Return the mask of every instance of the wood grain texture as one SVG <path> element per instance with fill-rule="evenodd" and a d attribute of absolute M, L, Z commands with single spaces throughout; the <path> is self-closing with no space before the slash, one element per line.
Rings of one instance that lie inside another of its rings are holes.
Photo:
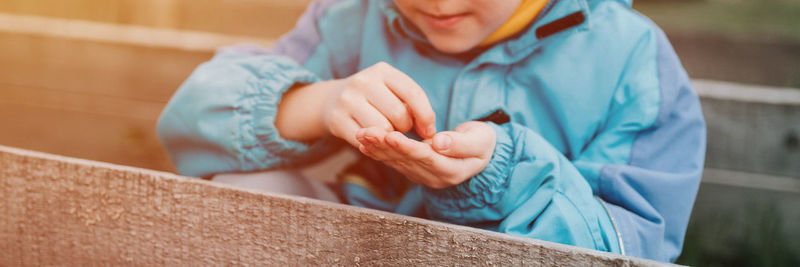
<path fill-rule="evenodd" d="M 89 40 L 0 32 L 0 84 L 0 144 L 39 150 L 77 157 L 161 170 L 173 170 L 172 165 L 156 137 L 156 122 L 161 111 L 173 93 L 196 66 L 211 57 L 211 51 L 194 52 L 175 49 L 97 42 Z"/>
<path fill-rule="evenodd" d="M 178 87 L 199 64 L 210 59 L 214 51 L 194 52 L 175 49 L 146 47 L 129 44 L 115 44 L 78 39 L 0 32 L 0 73 L 0 84 L 31 87 L 90 95 L 116 97 L 165 103 Z"/>
<path fill-rule="evenodd" d="M 788 88 L 774 88 L 762 86 L 752 86 L 722 82 L 695 80 L 693 84 L 700 95 L 704 114 L 708 130 L 708 140 L 706 162 L 706 167 L 789 177 L 800 178 L 800 116 L 800 90 Z"/>
<path fill-rule="evenodd" d="M 155 125 L 161 111 L 173 93 L 198 65 L 210 59 L 216 47 L 247 41 L 268 47 L 272 41 L 231 35 L 149 28 L 137 26 L 4 14 L 0 15 L 0 108 L 0 144 L 45 151 L 65 155 L 161 170 L 174 170 L 172 165 L 156 137 Z M 13 5 L 19 1 L 0 4 Z"/>
<path fill-rule="evenodd" d="M 278 36 L 290 30 L 295 24 L 296 20 L 304 11 L 310 0 L 134 0 L 0 0 L 0 12 L 10 14 L 27 15 L 115 24 L 133 25 L 156 28 L 212 32 L 239 35 L 244 35 L 261 38 Z"/>
<path fill-rule="evenodd" d="M 115 163 L 161 170 L 172 170 L 173 166 L 156 136 L 155 118 L 149 119 L 141 119 L 81 111 L 15 104 L 4 103 L 0 102 L 0 121 L 3 125 L 0 129 L 0 144 L 9 145 L 77 157 L 100 160 Z"/>
<path fill-rule="evenodd" d="M 172 174 L 68 158 L 0 146 L 0 250 L 0 265 L 17 266 L 61 265 L 342 265 L 350 266 L 367 265 L 457 265 L 631 266 L 661 265 L 661 263 L 524 238 L 360 208 L 295 197 L 236 190 L 202 180 L 177 176 Z"/>
<path fill-rule="evenodd" d="M 21 34 L 98 42 L 115 44 L 132 45 L 143 47 L 176 49 L 185 51 L 212 52 L 221 46 L 239 43 L 251 43 L 261 45 L 265 47 L 271 46 L 272 39 L 251 37 L 218 33 L 184 30 L 154 28 L 135 25 L 125 25 L 56 18 L 7 14 L 0 13 L 0 32 Z"/>

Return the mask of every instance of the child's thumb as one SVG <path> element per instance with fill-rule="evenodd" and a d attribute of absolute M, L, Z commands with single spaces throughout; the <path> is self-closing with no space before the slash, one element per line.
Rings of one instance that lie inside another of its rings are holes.
<path fill-rule="evenodd" d="M 446 156 L 458 158 L 474 157 L 481 156 L 484 151 L 480 148 L 482 147 L 475 144 L 476 137 L 474 132 L 461 132 L 447 131 L 438 133 L 434 136 L 432 144 L 433 148 L 439 153 Z"/>

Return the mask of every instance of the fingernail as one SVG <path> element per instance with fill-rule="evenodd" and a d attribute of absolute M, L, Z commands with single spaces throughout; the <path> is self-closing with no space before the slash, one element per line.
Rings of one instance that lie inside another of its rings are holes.
<path fill-rule="evenodd" d="M 426 132 L 428 136 L 432 136 L 435 135 L 436 131 L 436 127 L 433 125 L 429 126 L 426 130 Z"/>
<path fill-rule="evenodd" d="M 434 145 L 437 149 L 438 150 L 443 150 L 447 149 L 450 145 L 452 140 L 450 139 L 452 138 L 447 135 L 442 134 L 444 135 L 441 135 L 435 136 L 433 141 Z"/>
<path fill-rule="evenodd" d="M 376 137 L 367 135 L 364 137 L 368 142 L 373 143 L 377 143 L 378 141 Z"/>

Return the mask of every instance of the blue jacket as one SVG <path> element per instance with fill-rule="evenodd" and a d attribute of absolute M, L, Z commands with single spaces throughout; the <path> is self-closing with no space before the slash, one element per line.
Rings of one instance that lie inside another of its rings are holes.
<path fill-rule="evenodd" d="M 630 8 L 630 1 L 598 0 L 552 0 L 527 30 L 491 47 L 455 56 L 435 51 L 418 30 L 398 13 L 391 0 L 333 0 L 313 2 L 292 31 L 267 52 L 250 46 L 221 50 L 212 60 L 200 66 L 172 97 L 158 124 L 159 136 L 182 175 L 207 176 L 215 173 L 264 170 L 303 164 L 328 153 L 334 146 L 330 137 L 310 145 L 282 139 L 274 126 L 275 111 L 283 93 L 294 84 L 346 77 L 381 60 L 408 74 L 425 89 L 437 116 L 437 129 L 448 129 L 499 110 L 510 117 L 510 123 L 492 124 L 498 136 L 496 148 L 488 168 L 463 184 L 440 190 L 411 185 L 393 200 L 382 199 L 374 190 L 354 184 L 345 184 L 344 192 L 349 203 L 551 241 L 671 262 L 680 254 L 686 228 L 700 180 L 705 152 L 705 126 L 698 100 L 679 61 L 662 30 Z"/>

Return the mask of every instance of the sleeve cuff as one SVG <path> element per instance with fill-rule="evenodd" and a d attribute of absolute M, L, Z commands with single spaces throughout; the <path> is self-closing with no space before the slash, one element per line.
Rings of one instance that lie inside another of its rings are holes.
<path fill-rule="evenodd" d="M 500 201 L 509 185 L 509 176 L 512 171 L 513 166 L 512 161 L 514 150 L 512 139 L 504 127 L 488 122 L 495 130 L 497 141 L 493 155 L 489 163 L 482 172 L 462 183 L 452 187 L 441 189 L 424 188 L 424 193 L 429 211 L 436 211 L 443 212 L 450 210 L 463 211 L 469 209 L 483 208 L 488 205 L 494 205 Z"/>
<path fill-rule="evenodd" d="M 278 105 L 282 98 L 283 94 L 296 84 L 301 83 L 307 84 L 316 82 L 320 79 L 314 74 L 300 66 L 291 59 L 283 56 L 268 56 L 271 60 L 265 60 L 252 78 L 246 82 L 249 83 L 235 107 L 236 115 L 239 119 L 239 135 L 245 162 L 251 162 L 257 168 L 270 168 L 285 165 L 310 150 L 312 146 L 304 143 L 285 139 L 281 137 L 275 125 L 275 120 Z M 318 141 L 314 146 L 322 142 Z M 261 166 L 267 164 L 271 166 Z"/>

